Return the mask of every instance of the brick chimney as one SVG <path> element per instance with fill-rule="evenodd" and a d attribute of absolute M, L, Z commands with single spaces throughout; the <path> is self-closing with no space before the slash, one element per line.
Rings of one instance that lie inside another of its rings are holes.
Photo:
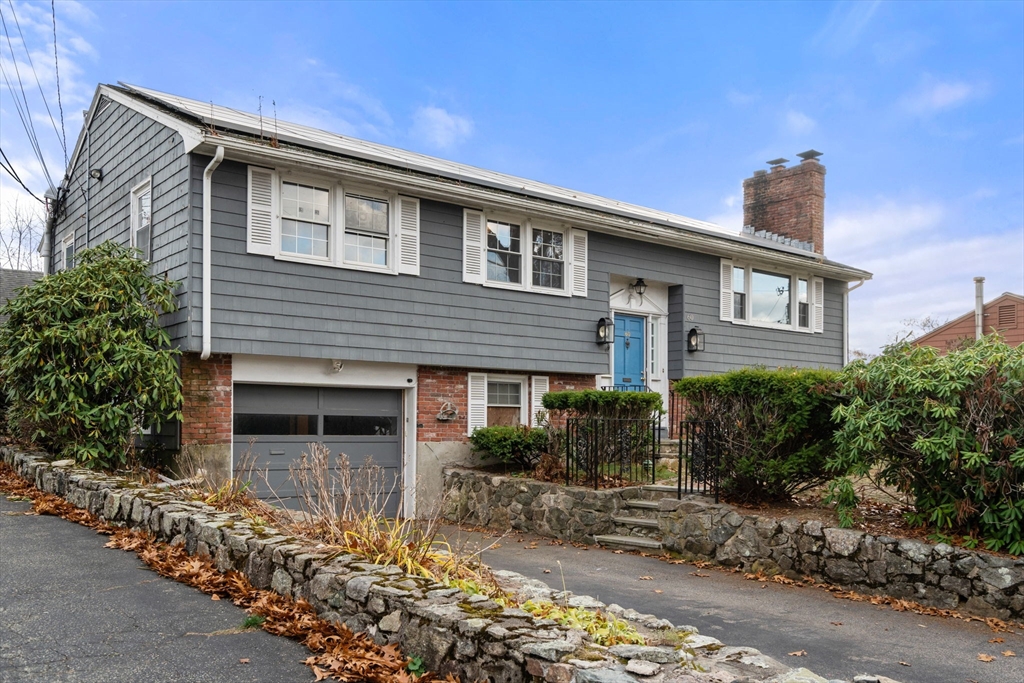
<path fill-rule="evenodd" d="M 772 167 L 770 171 L 755 171 L 753 177 L 743 180 L 744 198 L 744 226 L 812 244 L 814 252 L 823 255 L 824 200 L 825 196 L 824 185 L 825 167 L 816 160 L 821 153 L 810 150 L 799 155 L 802 160 L 800 164 L 787 168 L 784 164 L 789 160 L 779 159 L 768 162 Z"/>

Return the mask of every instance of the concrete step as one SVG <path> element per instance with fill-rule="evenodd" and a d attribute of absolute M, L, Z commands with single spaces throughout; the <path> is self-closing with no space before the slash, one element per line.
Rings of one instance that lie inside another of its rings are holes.
<path fill-rule="evenodd" d="M 613 516 L 612 521 L 618 525 L 633 527 L 640 527 L 656 529 L 659 528 L 658 520 L 637 517 L 617 516 Z"/>
<path fill-rule="evenodd" d="M 663 494 L 662 497 L 667 497 L 667 495 L 675 496 L 678 490 L 676 485 L 654 484 L 656 485 L 646 485 L 642 486 L 642 491 L 652 493 Z"/>
<path fill-rule="evenodd" d="M 659 550 L 663 548 L 662 542 L 656 540 L 643 537 L 611 535 L 595 535 L 595 540 L 599 545 L 628 549 L 655 550 Z"/>

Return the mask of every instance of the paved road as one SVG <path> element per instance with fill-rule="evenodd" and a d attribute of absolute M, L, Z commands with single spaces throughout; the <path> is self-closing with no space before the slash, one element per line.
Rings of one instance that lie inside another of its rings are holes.
<path fill-rule="evenodd" d="M 257 630 L 238 632 L 246 613 L 226 601 L 214 601 L 196 589 L 162 578 L 145 568 L 134 554 L 103 548 L 106 538 L 84 527 L 52 516 L 10 515 L 30 508 L 29 503 L 11 502 L 0 496 L 0 679 L 3 683 L 50 681 L 85 683 L 308 682 L 314 678 L 302 661 L 309 653 L 298 643 Z"/>
<path fill-rule="evenodd" d="M 515 571 L 560 587 L 559 560 L 568 590 L 665 618 L 676 624 L 689 624 L 729 645 L 754 647 L 788 665 L 802 665 L 823 676 L 849 680 L 858 673 L 884 675 L 906 683 L 1024 683 L 1024 636 L 993 633 L 985 624 L 923 616 L 835 598 L 823 590 L 759 583 L 710 568 L 700 572 L 709 576 L 697 578 L 693 565 L 670 565 L 658 560 L 593 548 L 587 550 L 549 544 L 549 540 L 523 534 L 500 540 L 500 547 L 483 553 L 483 560 L 492 567 Z M 495 539 L 448 529 L 452 545 L 489 543 Z M 988 664 L 976 660 L 979 653 L 994 655 L 997 660 Z M 796 659 L 787 653 L 806 649 L 807 655 Z M 1016 659 L 1000 655 L 1006 649 L 1016 652 Z M 537 540 L 537 549 L 525 550 L 530 540 Z M 1004 637 L 1003 644 L 988 643 L 992 637 Z M 639 576 L 651 576 L 654 580 L 640 580 Z"/>

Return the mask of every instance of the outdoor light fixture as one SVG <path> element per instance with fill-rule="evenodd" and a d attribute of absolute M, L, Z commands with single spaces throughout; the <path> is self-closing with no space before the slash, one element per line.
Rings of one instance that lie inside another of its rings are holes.
<path fill-rule="evenodd" d="M 606 345 L 611 343 L 614 338 L 614 319 L 602 317 L 597 324 L 597 338 L 596 340 L 599 345 Z"/>
<path fill-rule="evenodd" d="M 630 285 L 630 289 L 636 293 L 642 298 L 647 289 L 647 285 L 643 278 L 638 278 L 635 282 Z"/>
<path fill-rule="evenodd" d="M 688 352 L 705 351 L 705 333 L 697 326 L 696 326 L 687 333 L 687 348 Z"/>
<path fill-rule="evenodd" d="M 103 177 L 103 173 L 102 169 L 91 169 L 89 172 L 90 177 L 98 181 L 102 181 Z"/>

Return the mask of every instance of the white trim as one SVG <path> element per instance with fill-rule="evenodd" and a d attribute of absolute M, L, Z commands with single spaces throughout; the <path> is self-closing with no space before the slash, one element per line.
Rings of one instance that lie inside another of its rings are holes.
<path fill-rule="evenodd" d="M 417 444 L 417 417 L 418 387 L 414 385 L 403 391 L 403 426 L 404 430 L 403 449 L 403 512 L 406 518 L 417 518 L 418 453 Z"/>
<path fill-rule="evenodd" d="M 530 409 L 529 422 L 530 426 L 537 427 L 536 418 L 537 414 L 544 410 L 542 402 L 543 396 L 550 391 L 550 378 L 546 376 L 535 375 L 530 377 Z"/>
<path fill-rule="evenodd" d="M 147 178 L 130 189 L 130 245 L 133 249 L 138 248 L 137 241 L 137 232 L 139 228 L 138 221 L 139 217 L 137 208 L 137 204 L 140 197 L 148 191 L 150 196 L 150 217 L 149 228 L 150 232 L 149 241 L 149 256 L 143 255 L 144 260 L 152 261 L 154 224 L 153 216 L 154 210 L 153 205 L 152 176 L 145 177 Z"/>
<path fill-rule="evenodd" d="M 780 271 L 772 265 L 767 266 L 757 262 L 736 261 L 728 259 L 720 259 L 720 319 L 731 324 L 752 327 L 808 334 L 822 333 L 822 329 L 816 329 L 814 324 L 815 306 L 823 306 L 823 302 L 815 303 L 814 280 L 824 283 L 821 278 L 816 278 L 803 271 Z M 752 274 L 754 270 L 789 278 L 789 302 L 790 322 L 785 324 L 752 320 L 753 293 L 752 288 Z M 725 275 L 727 264 L 732 275 L 731 267 L 744 269 L 745 319 L 735 319 L 732 314 L 732 295 L 735 290 L 730 276 L 728 293 L 729 309 L 726 317 L 726 300 Z M 799 326 L 798 292 L 798 279 L 808 280 L 811 325 L 805 328 Z"/>
<path fill-rule="evenodd" d="M 490 288 L 530 292 L 552 296 L 574 297 L 573 284 L 572 235 L 581 232 L 585 241 L 587 232 L 575 230 L 561 223 L 535 219 L 531 217 L 511 212 L 486 210 L 464 209 L 464 230 L 463 265 L 464 281 Z M 489 221 L 518 225 L 520 229 L 520 283 L 515 283 L 488 280 L 487 275 L 487 225 Z M 533 261 L 532 249 L 534 230 L 545 230 L 561 234 L 563 239 L 563 275 L 563 287 L 558 289 L 533 285 L 532 265 Z M 480 253 L 481 272 L 478 278 L 472 273 L 469 258 L 475 248 L 469 243 L 468 220 L 470 215 L 481 215 L 481 230 Z M 576 296 L 585 296 L 585 285 L 582 293 Z M 584 250 L 587 248 L 584 240 Z"/>
<path fill-rule="evenodd" d="M 467 378 L 467 435 L 471 436 L 476 429 L 487 427 L 487 373 L 468 373 Z"/>
<path fill-rule="evenodd" d="M 375 388 L 408 388 L 416 386 L 417 365 L 342 360 L 341 371 L 334 371 L 334 362 L 330 359 L 317 359 L 236 354 L 232 356 L 233 381 L 246 383 Z"/>
<path fill-rule="evenodd" d="M 486 392 L 487 386 L 490 382 L 513 383 L 520 383 L 520 424 L 525 425 L 529 425 L 532 421 L 529 416 L 529 396 L 528 398 L 529 384 L 528 377 L 524 375 L 488 374 L 485 375 L 485 407 L 490 408 L 489 402 L 486 399 Z M 486 411 L 483 419 L 486 424 Z"/>
<path fill-rule="evenodd" d="M 67 252 L 67 248 L 69 241 L 71 244 L 73 257 L 76 252 L 75 235 L 75 231 L 72 230 L 60 240 L 60 257 L 59 261 L 60 265 L 59 271 L 61 271 L 69 269 L 66 258 Z"/>

